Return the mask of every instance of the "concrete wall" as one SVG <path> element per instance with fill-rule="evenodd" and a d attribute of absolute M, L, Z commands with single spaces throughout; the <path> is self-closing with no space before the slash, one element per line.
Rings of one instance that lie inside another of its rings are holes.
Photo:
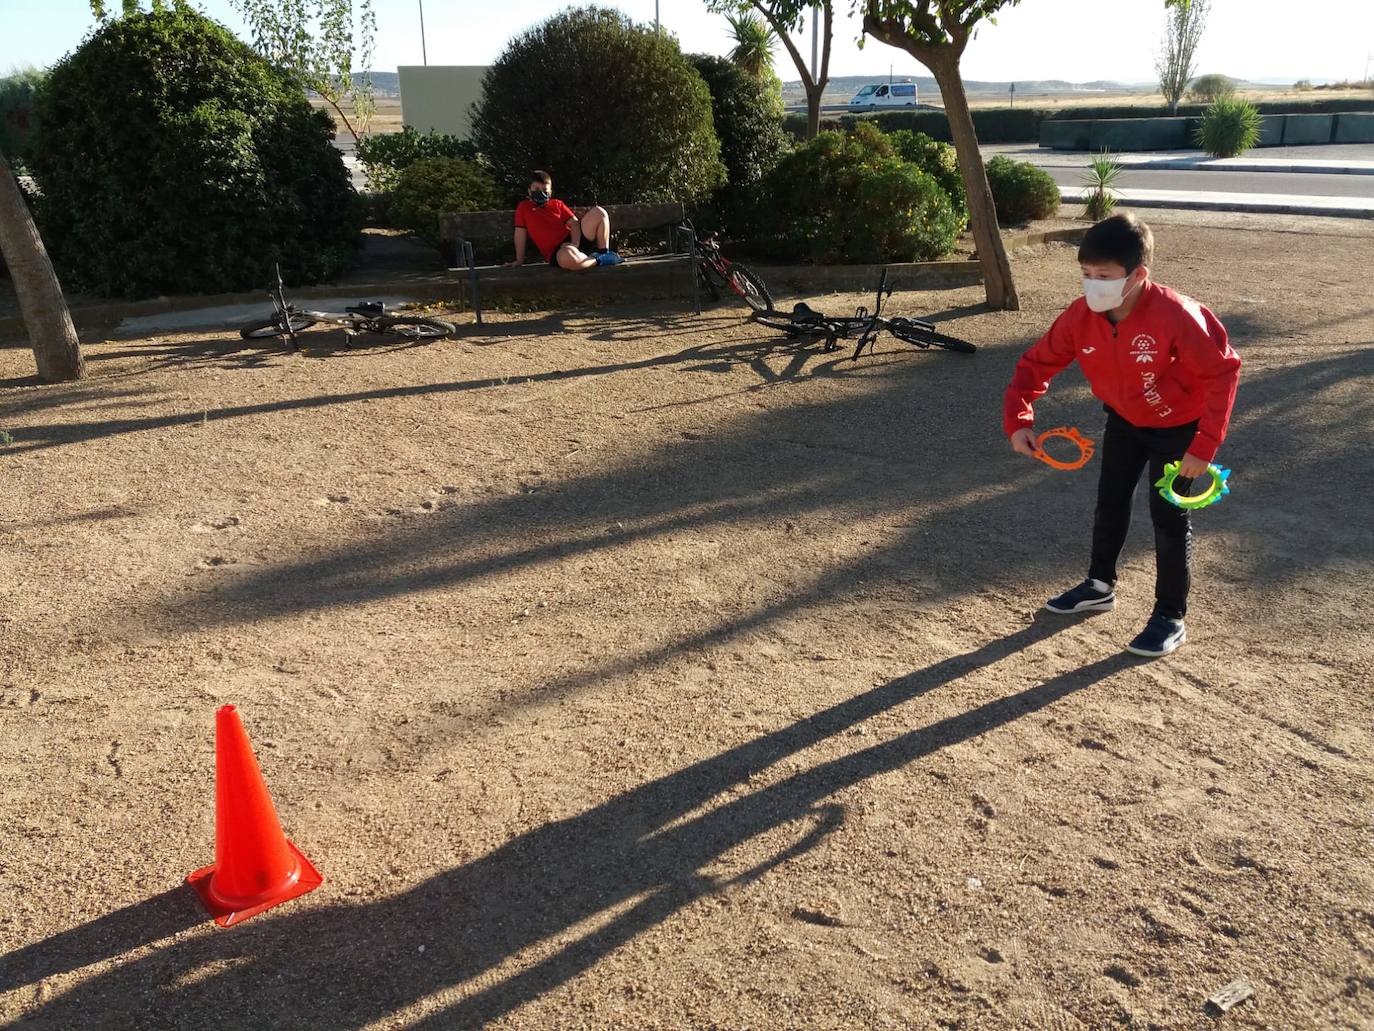
<path fill-rule="evenodd" d="M 1071 150 L 1094 150 L 1109 149 L 1115 151 L 1184 149 L 1192 146 L 1192 131 L 1198 119 L 1183 117 L 1164 117 L 1160 118 L 1081 120 L 1046 120 L 1041 123 L 1041 147 Z"/>
<path fill-rule="evenodd" d="M 1277 146 L 1282 145 L 1284 128 L 1287 116 L 1283 115 L 1262 115 L 1261 131 L 1258 143 L 1258 147 Z"/>
<path fill-rule="evenodd" d="M 485 66 L 437 66 L 402 66 L 398 68 L 401 97 L 403 124 L 423 132 L 432 130 L 467 137 L 470 131 L 470 106 L 480 98 L 482 77 L 487 70 Z"/>
<path fill-rule="evenodd" d="M 1336 120 L 1333 142 L 1340 143 L 1374 143 L 1374 113 L 1342 113 L 1335 116 Z"/>
<path fill-rule="evenodd" d="M 1326 144 L 1331 142 L 1334 125 L 1334 117 L 1328 114 L 1311 114 L 1307 115 L 1286 115 L 1285 120 L 1283 140 L 1284 145 Z"/>
<path fill-rule="evenodd" d="M 1141 151 L 1197 148 L 1196 131 L 1201 119 L 1196 117 L 1163 117 L 1159 118 L 1084 120 L 1046 120 L 1041 123 L 1040 147 L 1067 150 L 1088 150 Z M 1374 142 L 1374 113 L 1263 115 L 1258 146 Z"/>

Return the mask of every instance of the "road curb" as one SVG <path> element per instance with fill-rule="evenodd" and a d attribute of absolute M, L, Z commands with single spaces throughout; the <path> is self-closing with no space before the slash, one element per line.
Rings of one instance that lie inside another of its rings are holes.
<path fill-rule="evenodd" d="M 114 302 L 74 306 L 70 311 L 79 334 L 111 329 L 129 319 L 241 305 L 258 304 L 268 313 L 270 308 L 265 289 L 256 291 L 207 295 L 164 296 L 140 301 Z M 375 295 L 403 296 L 409 301 L 465 300 L 463 282 L 437 275 L 433 278 L 391 280 L 288 288 L 288 298 L 300 300 L 341 298 L 362 299 Z M 0 317 L 0 347 L 26 346 L 26 332 L 22 316 Z"/>
<path fill-rule="evenodd" d="M 1374 175 L 1374 161 L 1363 165 L 1346 165 L 1330 167 L 1313 164 L 1294 163 L 1290 164 L 1247 163 L 1225 164 L 1220 162 L 1225 159 L 1196 161 L 1187 159 L 1178 160 L 1122 162 L 1123 168 L 1134 170 L 1167 170 L 1266 173 L 1363 175 Z"/>
<path fill-rule="evenodd" d="M 1161 208 L 1317 216 L 1349 218 L 1374 218 L 1374 199 L 1337 197 L 1321 198 L 1267 194 L 1234 194 L 1193 191 L 1129 191 L 1114 191 L 1118 207 Z M 1084 202 L 1085 187 L 1061 187 L 1061 198 L 1064 203 L 1080 204 Z"/>

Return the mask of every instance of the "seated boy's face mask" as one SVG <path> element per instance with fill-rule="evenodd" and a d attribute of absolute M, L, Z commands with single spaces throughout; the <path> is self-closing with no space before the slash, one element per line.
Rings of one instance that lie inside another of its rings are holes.
<path fill-rule="evenodd" d="M 1094 312 L 1101 313 L 1109 311 L 1121 306 L 1129 293 L 1127 286 L 1131 276 L 1108 280 L 1083 278 L 1083 289 L 1088 307 Z"/>
<path fill-rule="evenodd" d="M 529 194 L 529 198 L 536 207 L 541 207 L 548 202 L 550 196 L 548 192 L 543 190 L 532 190 Z"/>

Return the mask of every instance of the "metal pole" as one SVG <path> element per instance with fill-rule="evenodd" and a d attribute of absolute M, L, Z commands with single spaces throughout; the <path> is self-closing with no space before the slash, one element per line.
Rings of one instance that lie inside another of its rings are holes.
<path fill-rule="evenodd" d="M 422 54 L 423 64 L 427 67 L 427 50 L 425 38 L 425 30 L 423 8 L 423 0 L 418 0 L 419 4 L 420 23 L 422 44 Z"/>
<path fill-rule="evenodd" d="M 661 34 L 660 19 L 660 7 L 659 0 L 655 0 L 655 28 L 656 34 Z"/>
<path fill-rule="evenodd" d="M 812 39 L 811 72 L 811 76 L 813 83 L 817 81 L 818 73 L 819 16 L 819 6 L 813 6 Z"/>

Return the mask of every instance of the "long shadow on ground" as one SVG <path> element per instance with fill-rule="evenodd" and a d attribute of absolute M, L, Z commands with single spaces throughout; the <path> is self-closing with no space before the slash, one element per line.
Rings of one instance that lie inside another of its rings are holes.
<path fill-rule="evenodd" d="M 1010 657 L 1054 634 L 1065 622 L 1048 619 L 883 685 L 786 727 L 620 795 L 573 818 L 547 824 L 401 895 L 365 904 L 279 912 L 227 933 L 210 933 L 175 942 L 92 978 L 30 1013 L 24 1027 L 183 1027 L 359 1028 L 439 992 L 467 986 L 468 994 L 412 1027 L 472 1027 L 500 1017 L 566 982 L 617 948 L 703 896 L 758 879 L 780 865 L 819 846 L 846 818 L 836 792 L 995 730 L 1127 668 L 1130 659 L 1115 655 L 856 752 L 824 761 L 739 797 L 721 797 L 779 762 L 873 717 Z M 128 952 L 186 928 L 194 908 L 188 895 L 165 894 L 13 953 L 0 962 L 0 986 L 10 990 Z M 711 875 L 705 868 L 761 835 L 785 829 L 792 841 L 727 880 Z M 547 948 L 516 972 L 493 977 L 492 969 L 542 943 Z M 548 952 L 547 944 L 600 916 L 599 926 Z"/>

